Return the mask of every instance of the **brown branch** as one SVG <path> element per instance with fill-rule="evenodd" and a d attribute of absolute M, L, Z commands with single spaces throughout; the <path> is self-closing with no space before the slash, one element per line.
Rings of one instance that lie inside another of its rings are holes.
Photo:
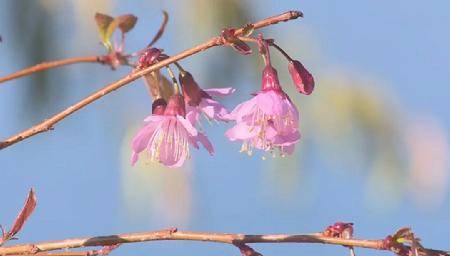
<path fill-rule="evenodd" d="M 393 249 L 385 247 L 383 239 L 377 240 L 348 239 L 344 238 L 329 237 L 321 233 L 290 235 L 283 234 L 267 235 L 251 235 L 239 234 L 217 233 L 178 231 L 175 229 L 168 229 L 159 231 L 139 233 L 133 233 L 93 237 L 68 239 L 56 241 L 27 244 L 5 247 L 0 247 L 0 255 L 39 254 L 43 252 L 57 250 L 66 250 L 71 248 L 75 248 L 97 246 L 105 246 L 117 244 L 167 240 L 180 240 L 210 242 L 230 244 L 235 246 L 256 243 L 314 243 L 336 245 L 391 251 Z M 423 249 L 419 251 L 419 255 L 449 256 L 450 252 L 430 249 Z M 405 246 L 408 250 L 411 247 Z"/>
<path fill-rule="evenodd" d="M 0 83 L 1 83 L 21 77 L 28 75 L 45 70 L 49 69 L 63 66 L 78 63 L 103 63 L 104 61 L 102 56 L 87 56 L 85 57 L 77 57 L 60 60 L 55 61 L 45 62 L 32 66 L 11 74 L 0 78 Z"/>
<path fill-rule="evenodd" d="M 215 46 L 223 45 L 223 41 L 221 37 L 214 37 L 208 41 L 157 63 L 142 70 L 132 72 L 118 81 L 112 83 L 59 113 L 48 119 L 18 134 L 11 137 L 0 143 L 0 150 L 34 135 L 53 129 L 53 125 L 54 125 L 66 117 L 78 110 L 111 92 L 119 88 L 128 84 L 144 75 L 192 55 L 206 50 Z M 288 11 L 288 12 L 259 21 L 253 24 L 255 29 L 257 29 L 278 23 L 302 17 L 302 13 L 297 11 Z M 240 36 L 243 32 L 243 28 L 236 30 L 235 36 Z"/>

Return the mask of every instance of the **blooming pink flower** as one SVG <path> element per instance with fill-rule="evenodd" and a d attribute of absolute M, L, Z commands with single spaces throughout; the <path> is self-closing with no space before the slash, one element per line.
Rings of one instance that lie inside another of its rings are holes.
<path fill-rule="evenodd" d="M 228 114 L 228 112 L 224 106 L 217 101 L 212 98 L 214 96 L 226 96 L 232 94 L 235 90 L 232 88 L 215 88 L 202 90 L 198 85 L 191 74 L 188 72 L 184 71 L 180 73 L 179 79 L 182 85 L 186 106 L 187 113 L 186 117 L 194 126 L 199 120 L 201 112 L 210 120 L 225 121 L 224 116 Z"/>
<path fill-rule="evenodd" d="M 226 136 L 233 141 L 238 140 L 243 141 L 242 151 L 246 151 L 251 155 L 253 147 L 261 150 L 273 152 L 274 149 L 278 149 L 282 155 L 287 154 L 292 154 L 296 143 L 300 138 L 300 133 L 298 129 L 299 119 L 299 114 L 297 109 L 284 91 L 280 87 L 276 70 L 268 64 L 263 71 L 262 86 L 262 90 L 256 93 L 253 98 L 239 105 L 228 115 L 228 119 L 236 121 L 236 125 L 226 132 Z"/>
<path fill-rule="evenodd" d="M 169 99 L 169 103 L 165 109 L 163 114 L 153 114 L 149 116 L 144 120 L 147 124 L 137 133 L 132 142 L 132 147 L 133 151 L 131 159 L 132 165 L 136 163 L 141 152 L 147 150 L 151 160 L 162 164 L 169 167 L 180 167 L 189 156 L 189 143 L 198 149 L 198 141 L 212 154 L 214 153 L 212 146 L 207 137 L 195 129 L 190 122 L 185 119 L 185 110 L 183 96 L 176 94 Z"/>

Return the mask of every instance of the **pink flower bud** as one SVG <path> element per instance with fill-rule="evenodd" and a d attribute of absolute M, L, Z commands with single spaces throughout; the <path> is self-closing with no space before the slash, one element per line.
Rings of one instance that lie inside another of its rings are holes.
<path fill-rule="evenodd" d="M 262 90 L 264 91 L 272 89 L 279 90 L 281 90 L 281 88 L 278 77 L 276 69 L 274 68 L 270 65 L 266 65 L 266 66 L 263 71 L 262 76 Z"/>
<path fill-rule="evenodd" d="M 185 105 L 184 100 L 182 95 L 178 94 L 173 94 L 169 99 L 167 107 L 165 108 L 164 115 L 166 115 L 177 116 L 177 115 L 185 117 L 186 116 Z"/>
<path fill-rule="evenodd" d="M 167 104 L 167 103 L 163 98 L 159 98 L 154 101 L 153 100 L 152 107 L 152 114 L 157 115 L 163 115 L 165 111 Z"/>
<path fill-rule="evenodd" d="M 314 89 L 314 79 L 312 75 L 305 68 L 300 62 L 296 60 L 291 60 L 293 61 L 290 61 L 288 66 L 289 72 L 296 87 L 299 92 L 303 94 L 307 95 L 311 94 Z"/>
<path fill-rule="evenodd" d="M 198 106 L 201 100 L 203 95 L 202 91 L 196 82 L 193 77 L 189 72 L 184 71 L 179 73 L 179 80 L 181 84 L 183 92 L 185 103 L 191 106 Z"/>
<path fill-rule="evenodd" d="M 137 68 L 140 69 L 148 67 L 154 64 L 158 58 L 159 57 L 161 56 L 162 52 L 162 50 L 157 48 L 147 48 L 144 53 L 140 56 L 138 61 Z"/>

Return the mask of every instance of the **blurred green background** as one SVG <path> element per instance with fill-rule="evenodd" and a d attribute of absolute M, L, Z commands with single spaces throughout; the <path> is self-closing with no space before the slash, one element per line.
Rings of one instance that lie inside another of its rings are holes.
<path fill-rule="evenodd" d="M 381 238 L 403 226 L 410 226 L 422 238 L 424 246 L 448 249 L 448 239 L 450 203 L 448 193 L 450 107 L 449 103 L 450 31 L 447 12 L 450 2 L 392 1 L 225 1 L 192 0 L 188 1 L 103 1 L 12 0 L 0 2 L 0 76 L 39 62 L 76 56 L 104 54 L 94 20 L 95 11 L 116 15 L 131 13 L 139 17 L 137 25 L 127 36 L 127 52 L 142 49 L 156 32 L 162 19 L 161 10 L 169 11 L 170 19 L 164 36 L 156 45 L 169 54 L 174 54 L 215 36 L 225 27 L 235 27 L 289 10 L 302 10 L 305 18 L 260 30 L 306 66 L 315 77 L 316 89 L 311 96 L 298 95 L 288 75 L 286 62 L 275 50 L 272 57 L 284 88 L 300 109 L 302 138 L 293 156 L 263 160 L 261 154 L 250 157 L 239 153 L 240 144 L 228 142 L 223 134 L 230 124 L 204 124 L 204 128 L 215 145 L 216 155 L 211 158 L 206 151 L 192 150 L 192 158 L 184 168 L 172 170 L 144 161 L 132 168 L 129 163 L 131 138 L 151 110 L 151 101 L 141 80 L 99 100 L 57 124 L 54 131 L 36 136 L 0 152 L 0 185 L 3 190 L 0 223 L 7 226 L 20 208 L 29 187 L 35 187 L 39 199 L 37 211 L 21 233 L 19 242 L 159 229 L 174 226 L 189 230 L 249 233 L 303 233 L 319 231 L 336 221 L 354 221 L 356 237 Z M 97 64 L 79 64 L 36 74 L 0 85 L 0 137 L 6 138 L 52 115 L 129 72 L 127 66 L 115 71 Z M 236 94 L 223 101 L 231 109 L 260 87 L 261 59 L 255 55 L 244 57 L 227 48 L 216 48 L 181 61 L 203 87 L 236 87 Z M 134 255 L 237 254 L 236 249 L 228 246 L 190 242 L 156 242 L 123 246 L 112 254 Z M 343 255 L 345 248 L 310 245 L 257 245 L 256 249 L 265 255 L 287 255 L 310 254 Z M 379 255 L 376 251 L 363 251 L 368 255 Z"/>

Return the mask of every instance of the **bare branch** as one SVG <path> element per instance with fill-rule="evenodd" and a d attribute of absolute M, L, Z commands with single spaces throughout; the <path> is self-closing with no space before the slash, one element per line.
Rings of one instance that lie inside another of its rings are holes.
<path fill-rule="evenodd" d="M 103 56 L 87 56 L 85 57 L 77 57 L 60 60 L 48 62 L 44 62 L 24 69 L 6 76 L 0 78 L 0 83 L 1 83 L 18 78 L 32 74 L 38 72 L 49 69 L 77 63 L 104 63 Z"/>
<path fill-rule="evenodd" d="M 32 127 L 13 136 L 0 143 L 0 149 L 2 149 L 28 138 L 37 134 L 53 129 L 54 125 L 66 117 L 96 100 L 130 83 L 144 75 L 180 60 L 190 56 L 201 52 L 213 47 L 221 45 L 224 43 L 221 37 L 214 37 L 206 42 L 159 62 L 154 65 L 138 71 L 134 71 L 117 81 L 110 84 L 57 114 Z M 253 24 L 254 28 L 257 29 L 285 21 L 288 21 L 302 16 L 302 13 L 297 11 L 290 11 L 283 14 L 265 19 L 257 22 Z M 240 28 L 235 31 L 235 36 L 240 36 L 245 32 L 244 28 Z"/>
<path fill-rule="evenodd" d="M 327 236 L 322 233 L 304 234 L 291 235 L 283 234 L 250 235 L 240 234 L 217 233 L 178 231 L 175 229 L 168 229 L 159 231 L 137 233 L 119 234 L 115 235 L 67 239 L 63 240 L 30 244 L 25 244 L 0 248 L 0 255 L 36 254 L 40 255 L 44 252 L 56 250 L 85 247 L 98 246 L 105 246 L 128 243 L 137 243 L 149 241 L 174 240 L 181 240 L 222 243 L 236 246 L 240 249 L 242 253 L 260 255 L 246 244 L 263 243 L 315 243 L 366 248 L 378 250 L 393 251 L 390 247 L 386 247 L 384 239 L 376 240 L 349 239 L 338 237 L 331 237 Z M 450 256 L 450 252 L 423 248 L 419 250 L 419 255 L 436 256 Z M 410 249 L 412 247 L 405 246 L 405 248 Z"/>

